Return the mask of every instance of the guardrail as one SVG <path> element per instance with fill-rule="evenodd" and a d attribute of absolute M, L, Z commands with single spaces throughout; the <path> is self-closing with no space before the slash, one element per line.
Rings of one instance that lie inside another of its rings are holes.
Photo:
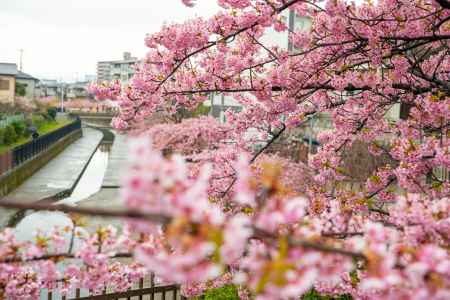
<path fill-rule="evenodd" d="M 80 111 L 70 110 L 70 115 L 74 116 L 85 117 L 114 117 L 118 115 L 118 111 L 111 110 L 109 111 L 102 111 L 98 112 L 88 111 Z"/>
<path fill-rule="evenodd" d="M 154 273 L 150 276 L 145 278 L 141 278 L 138 282 L 134 282 L 132 288 L 126 291 L 120 292 L 110 292 L 105 289 L 100 294 L 96 294 L 91 291 L 77 289 L 69 291 L 66 295 L 61 297 L 59 286 L 53 290 L 45 292 L 46 291 L 41 291 L 41 299 L 46 298 L 49 300 L 59 299 L 68 300 L 107 300 L 130 299 L 134 299 L 138 298 L 140 300 L 146 299 L 157 300 L 186 300 L 186 298 L 180 294 L 179 286 L 174 284 L 162 285 L 156 283 Z"/>
<path fill-rule="evenodd" d="M 41 136 L 36 139 L 30 141 L 2 154 L 0 154 L 0 175 L 1 175 L 11 170 L 44 151 L 50 147 L 64 137 L 73 132 L 77 130 L 81 129 L 81 122 L 78 118 L 77 120 L 67 125 L 47 134 Z"/>

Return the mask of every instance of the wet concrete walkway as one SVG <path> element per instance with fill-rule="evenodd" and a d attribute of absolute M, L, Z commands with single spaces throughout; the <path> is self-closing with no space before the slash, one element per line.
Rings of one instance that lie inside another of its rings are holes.
<path fill-rule="evenodd" d="M 101 189 L 96 193 L 88 198 L 77 203 L 78 206 L 87 207 L 95 207 L 114 210 L 121 210 L 126 209 L 120 195 L 120 181 L 126 166 L 128 149 L 126 141 L 127 136 L 115 133 L 114 142 L 109 157 L 108 164 Z M 121 220 L 108 218 L 89 218 L 89 227 L 94 228 L 98 225 L 113 225 L 121 227 Z"/>
<path fill-rule="evenodd" d="M 3 198 L 14 201 L 27 202 L 32 202 L 37 201 L 54 196 L 64 191 L 72 189 L 76 183 L 94 152 L 102 139 L 103 135 L 101 131 L 89 128 L 83 128 L 83 137 L 79 139 L 70 145 L 61 153 L 53 159 L 15 190 Z M 9 210 L 0 209 L 0 227 L 5 225 L 13 212 Z"/>
<path fill-rule="evenodd" d="M 128 149 L 126 141 L 126 135 L 120 134 L 115 133 L 115 137 L 113 145 L 109 157 L 107 169 L 103 181 L 102 188 L 119 188 L 120 184 L 121 177 L 126 166 L 127 157 Z"/>

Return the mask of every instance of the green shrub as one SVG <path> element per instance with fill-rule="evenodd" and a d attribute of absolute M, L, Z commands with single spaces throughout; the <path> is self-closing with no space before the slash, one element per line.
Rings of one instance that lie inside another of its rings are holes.
<path fill-rule="evenodd" d="M 47 122 L 52 120 L 52 119 L 48 114 L 47 112 L 41 112 L 40 116 L 41 115 L 44 121 L 45 119 Z"/>
<path fill-rule="evenodd" d="M 0 145 L 4 145 L 4 136 L 5 130 L 4 128 L 0 128 Z"/>
<path fill-rule="evenodd" d="M 215 289 L 210 290 L 206 292 L 205 296 L 205 300 L 239 300 L 239 298 L 236 287 L 233 285 L 228 285 L 221 288 Z"/>
<path fill-rule="evenodd" d="M 32 121 L 32 122 L 34 125 L 38 130 L 46 124 L 46 121 L 43 116 L 33 116 Z"/>
<path fill-rule="evenodd" d="M 15 94 L 18 96 L 22 96 L 22 97 L 26 95 L 26 90 L 27 84 L 23 84 L 23 83 L 16 82 L 15 89 Z"/>
<path fill-rule="evenodd" d="M 236 288 L 234 285 L 227 285 L 220 288 L 215 289 L 207 290 L 203 296 L 195 298 L 191 298 L 191 300 L 238 300 L 240 299 Z"/>
<path fill-rule="evenodd" d="M 10 124 L 14 129 L 18 138 L 25 136 L 27 131 L 27 127 L 25 121 L 15 121 Z"/>
<path fill-rule="evenodd" d="M 10 145 L 14 143 L 18 140 L 18 137 L 14 128 L 12 125 L 7 125 L 9 126 L 6 126 L 4 130 L 5 130 L 4 133 L 3 141 L 5 145 Z"/>
<path fill-rule="evenodd" d="M 53 120 L 57 119 L 56 118 L 57 113 L 57 109 L 54 107 L 50 107 L 52 108 L 48 108 L 47 111 L 47 115 Z"/>
<path fill-rule="evenodd" d="M 31 132 L 29 128 L 29 126 L 26 126 L 25 130 L 23 134 L 23 137 L 28 138 L 31 136 Z"/>
<path fill-rule="evenodd" d="M 321 295 L 314 289 L 303 295 L 301 299 L 304 300 L 352 300 L 353 298 L 349 295 L 342 295 L 335 297 L 327 296 L 323 296 Z"/>
<path fill-rule="evenodd" d="M 207 290 L 204 295 L 194 298 L 190 298 L 190 300 L 239 300 L 239 299 L 236 287 L 233 285 L 227 285 L 220 288 L 215 289 Z M 349 295 L 342 295 L 335 297 L 327 296 L 323 296 L 319 294 L 316 290 L 312 289 L 301 297 L 301 300 L 352 300 L 353 298 Z"/>

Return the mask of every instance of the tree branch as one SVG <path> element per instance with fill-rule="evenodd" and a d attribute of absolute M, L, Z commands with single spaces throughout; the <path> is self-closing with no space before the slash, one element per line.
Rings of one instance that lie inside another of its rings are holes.
<path fill-rule="evenodd" d="M 155 92 L 175 73 L 183 64 L 187 59 L 199 53 L 212 47 L 240 34 L 260 24 L 256 22 L 248 26 L 242 28 L 232 33 L 213 42 L 210 42 L 206 45 L 196 50 L 189 53 L 178 62 L 174 68 L 158 85 L 155 90 Z M 273 12 L 274 15 L 282 12 L 291 6 L 298 2 L 299 2 L 304 0 L 290 0 L 280 7 Z"/>
<path fill-rule="evenodd" d="M 39 257 L 35 257 L 30 259 L 24 259 L 20 257 L 9 258 L 5 259 L 0 259 L 0 263 L 13 263 L 30 262 L 46 260 L 50 260 L 71 259 L 76 259 L 79 258 L 74 255 L 75 254 L 67 253 L 56 253 L 54 254 L 47 254 Z M 115 258 L 130 258 L 133 256 L 132 253 L 118 253 L 113 256 L 109 257 L 110 259 Z"/>
<path fill-rule="evenodd" d="M 252 164 L 260 154 L 264 152 L 275 140 L 279 138 L 284 131 L 285 131 L 286 127 L 284 123 L 282 123 L 282 129 L 279 130 L 271 139 L 267 144 L 255 153 L 251 159 L 250 158 L 249 164 Z M 227 195 L 235 183 L 237 179 L 238 178 L 234 178 L 233 180 L 227 188 L 222 194 L 221 196 L 222 198 Z"/>
<path fill-rule="evenodd" d="M 4 201 L 0 203 L 1 207 L 21 209 L 27 209 L 53 211 L 57 211 L 68 212 L 106 217 L 136 218 L 159 223 L 167 223 L 172 219 L 166 216 L 151 214 L 147 214 L 134 211 L 116 211 L 93 208 L 83 208 L 64 205 L 57 205 L 34 203 L 16 203 Z M 333 253 L 365 260 L 366 258 L 362 253 L 354 252 L 325 245 L 318 244 L 313 242 L 294 239 L 290 239 L 289 241 L 292 246 L 299 246 L 306 249 L 310 249 L 328 253 Z M 31 261 L 65 258 L 76 258 L 75 254 L 65 253 L 59 254 L 50 254 L 31 259 Z M 254 227 L 255 234 L 255 238 L 272 240 L 277 238 L 277 236 L 266 231 Z M 19 257 L 2 260 L 0 260 L 0 263 L 8 263 L 23 262 L 23 259 Z M 119 253 L 110 258 L 126 258 L 131 257 L 131 253 Z"/>
<path fill-rule="evenodd" d="M 367 259 L 365 255 L 361 253 L 333 247 L 328 245 L 321 244 L 303 240 L 295 239 L 289 237 L 288 241 L 291 246 L 314 250 L 321 252 L 333 254 L 337 254 L 358 259 L 362 260 L 367 261 Z M 254 238 L 261 239 L 278 240 L 279 236 L 258 228 L 254 228 Z"/>
<path fill-rule="evenodd" d="M 140 211 L 126 210 L 108 210 L 100 208 L 79 207 L 60 204 L 53 205 L 44 203 L 22 203 L 14 201 L 0 201 L 0 207 L 13 209 L 26 210 L 49 211 L 58 211 L 66 213 L 75 213 L 85 215 L 99 216 L 103 217 L 114 218 L 125 218 L 140 219 L 158 223 L 165 224 L 171 221 L 169 217 L 158 214 L 154 214 L 144 213 Z"/>
<path fill-rule="evenodd" d="M 450 1 L 446 0 L 435 0 L 439 5 L 440 3 L 440 6 L 446 9 L 450 9 Z"/>

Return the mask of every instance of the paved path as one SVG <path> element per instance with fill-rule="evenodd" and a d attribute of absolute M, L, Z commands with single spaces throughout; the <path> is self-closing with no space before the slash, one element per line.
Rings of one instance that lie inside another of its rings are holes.
<path fill-rule="evenodd" d="M 61 153 L 53 159 L 46 165 L 28 179 L 20 186 L 12 192 L 3 198 L 14 201 L 29 202 L 37 201 L 43 199 L 53 196 L 63 191 L 72 189 L 77 180 L 82 173 L 88 161 L 95 151 L 103 136 L 99 130 L 88 128 L 83 128 L 83 137 L 79 139 L 70 145 Z M 0 208 L 0 227 L 6 223 L 11 213 Z"/>
<path fill-rule="evenodd" d="M 88 198 L 77 203 L 78 206 L 89 207 L 94 207 L 105 208 L 113 210 L 123 210 L 125 207 L 120 196 L 120 182 L 123 171 L 126 165 L 128 149 L 126 141 L 126 136 L 115 133 L 115 137 L 109 157 L 107 169 L 103 180 L 102 187 L 98 192 Z M 94 218 L 90 217 L 88 222 L 90 228 L 95 228 L 98 224 L 106 225 L 111 224 L 120 227 L 122 221 L 115 219 Z"/>
<path fill-rule="evenodd" d="M 120 186 L 120 182 L 123 171 L 126 165 L 128 150 L 126 139 L 126 135 L 120 134 L 115 133 L 115 137 L 114 141 L 109 158 L 108 163 L 103 182 L 102 187 L 109 188 L 116 188 Z"/>

